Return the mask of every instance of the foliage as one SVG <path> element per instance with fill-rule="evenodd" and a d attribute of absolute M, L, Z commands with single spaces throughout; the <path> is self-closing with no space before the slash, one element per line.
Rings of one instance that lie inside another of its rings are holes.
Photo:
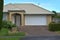
<path fill-rule="evenodd" d="M 14 33 L 16 32 L 12 33 L 9 33 L 9 29 L 10 30 L 14 27 L 16 27 L 16 25 L 9 21 L 3 21 L 2 24 L 3 22 L 2 26 L 3 25 L 2 29 L 0 31 L 0 36 L 25 36 L 25 33 L 24 32 L 20 32 Z"/>
<path fill-rule="evenodd" d="M 24 36 L 25 34 L 24 32 L 20 32 L 14 33 L 16 32 L 12 33 L 9 33 L 9 29 L 10 30 L 14 27 L 15 27 L 17 26 L 10 21 L 3 21 L 2 24 L 3 22 L 2 27 L 2 29 L 0 31 L 0 36 Z"/>
<path fill-rule="evenodd" d="M 3 12 L 3 1 L 5 0 L 0 0 L 0 29 L 1 31 L 2 24 Z"/>
<path fill-rule="evenodd" d="M 25 36 L 25 32 L 17 32 L 15 33 L 9 33 L 8 36 Z"/>
<path fill-rule="evenodd" d="M 56 18 L 60 18 L 60 16 L 58 16 L 56 11 L 51 11 L 54 13 L 53 17 Z"/>
<path fill-rule="evenodd" d="M 56 16 L 53 17 L 55 18 L 60 18 L 60 16 L 56 15 Z"/>
<path fill-rule="evenodd" d="M 6 29 L 12 30 L 13 27 L 15 27 L 17 26 L 10 21 L 3 21 L 2 24 L 3 28 L 8 28 Z"/>
<path fill-rule="evenodd" d="M 3 29 L 0 31 L 0 36 L 25 36 L 25 32 L 19 32 L 9 33 L 9 30 L 5 28 L 1 28 Z"/>
<path fill-rule="evenodd" d="M 49 30 L 52 31 L 60 31 L 60 23 L 51 22 L 49 25 Z"/>
<path fill-rule="evenodd" d="M 55 11 L 51 11 L 55 14 L 51 16 L 53 16 L 53 17 L 57 16 L 57 12 Z"/>
<path fill-rule="evenodd" d="M 6 36 L 8 33 L 8 29 L 4 28 L 2 28 L 2 30 L 0 32 L 0 36 Z"/>
<path fill-rule="evenodd" d="M 57 14 L 57 12 L 56 11 L 51 11 L 54 13 L 55 13 L 56 16 Z"/>
<path fill-rule="evenodd" d="M 21 37 L 6 37 L 4 38 L 0 38 L 0 40 L 21 40 Z"/>

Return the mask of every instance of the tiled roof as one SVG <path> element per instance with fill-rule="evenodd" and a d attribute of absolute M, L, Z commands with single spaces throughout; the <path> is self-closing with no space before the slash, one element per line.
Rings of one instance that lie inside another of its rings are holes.
<path fill-rule="evenodd" d="M 53 13 L 41 7 L 34 4 L 28 3 L 24 3 L 22 4 L 8 4 L 4 6 L 4 8 L 3 12 L 8 12 L 8 10 L 24 10 L 25 12 L 25 14 L 53 14 Z"/>

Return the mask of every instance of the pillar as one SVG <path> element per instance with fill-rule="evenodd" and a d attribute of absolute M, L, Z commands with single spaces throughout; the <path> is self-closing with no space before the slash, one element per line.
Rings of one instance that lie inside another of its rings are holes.
<path fill-rule="evenodd" d="M 9 21 L 13 21 L 11 19 L 11 13 L 9 13 Z"/>
<path fill-rule="evenodd" d="M 21 21 L 22 25 L 20 26 L 24 26 L 24 16 L 25 15 L 21 14 Z"/>
<path fill-rule="evenodd" d="M 48 25 L 51 21 L 52 23 L 52 19 L 51 15 L 49 16 L 47 16 L 47 23 Z"/>

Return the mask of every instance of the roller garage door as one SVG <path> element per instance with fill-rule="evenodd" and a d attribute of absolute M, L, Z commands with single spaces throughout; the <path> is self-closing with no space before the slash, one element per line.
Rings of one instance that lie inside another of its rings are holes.
<path fill-rule="evenodd" d="M 25 15 L 25 25 L 47 25 L 47 22 L 46 15 Z"/>

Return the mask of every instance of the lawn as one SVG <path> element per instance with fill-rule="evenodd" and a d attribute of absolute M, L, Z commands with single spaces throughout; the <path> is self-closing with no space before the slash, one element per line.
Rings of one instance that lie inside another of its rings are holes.
<path fill-rule="evenodd" d="M 0 40 L 21 40 L 22 37 L 7 37 L 3 38 L 4 37 L 0 38 Z"/>
<path fill-rule="evenodd" d="M 10 33 L 8 29 L 3 28 L 0 32 L 0 36 L 25 36 L 25 32 L 14 32 Z"/>
<path fill-rule="evenodd" d="M 15 27 L 16 29 L 16 25 L 12 24 L 12 23 L 7 21 L 3 21 L 3 26 L 0 31 L 0 40 L 22 40 L 20 39 L 24 37 L 21 36 L 25 36 L 25 32 L 20 32 L 17 30 L 13 28 Z"/>
<path fill-rule="evenodd" d="M 25 32 L 17 32 L 15 33 L 10 33 L 6 36 L 25 36 Z"/>
<path fill-rule="evenodd" d="M 22 40 L 20 39 L 24 37 L 21 36 L 25 36 L 25 32 L 19 32 L 13 33 L 9 33 L 8 29 L 4 29 L 4 27 L 0 32 L 0 40 Z"/>

